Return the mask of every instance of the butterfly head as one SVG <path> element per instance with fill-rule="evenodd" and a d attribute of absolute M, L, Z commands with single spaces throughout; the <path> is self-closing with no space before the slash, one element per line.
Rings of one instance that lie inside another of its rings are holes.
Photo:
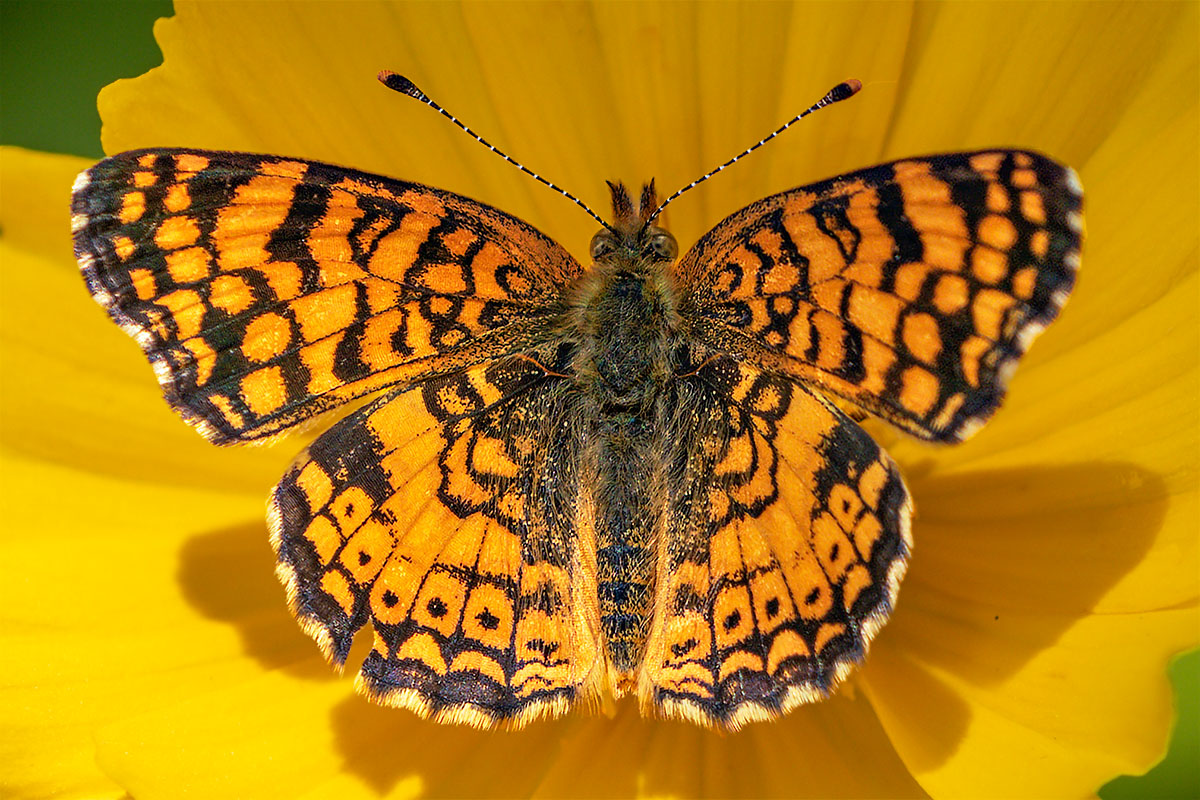
<path fill-rule="evenodd" d="M 591 257 L 598 262 L 614 258 L 652 263 L 673 262 L 678 253 L 678 246 L 674 237 L 667 230 L 652 223 L 651 218 L 657 208 L 657 199 L 653 179 L 644 185 L 636 208 L 628 189 L 621 183 L 608 182 L 613 202 L 613 224 L 604 228 L 593 237 L 590 248 Z"/>

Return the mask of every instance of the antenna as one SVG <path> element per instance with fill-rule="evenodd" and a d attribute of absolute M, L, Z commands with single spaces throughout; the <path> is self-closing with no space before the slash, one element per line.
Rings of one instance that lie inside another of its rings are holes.
<path fill-rule="evenodd" d="M 663 201 L 646 220 L 648 224 L 654 221 L 668 204 L 683 194 L 746 156 L 780 134 L 805 116 L 828 105 L 847 99 L 857 93 L 863 87 L 858 79 L 851 79 L 836 86 L 817 102 L 750 147 L 696 180 L 680 189 Z"/>
<path fill-rule="evenodd" d="M 550 188 L 571 200 L 585 211 L 605 228 L 616 233 L 612 226 L 607 223 L 578 198 L 527 168 L 488 142 L 452 115 L 423 92 L 409 79 L 392 71 L 385 70 L 378 73 L 378 80 L 388 88 L 415 99 L 429 106 L 448 119 L 473 138 L 506 161 Z"/>

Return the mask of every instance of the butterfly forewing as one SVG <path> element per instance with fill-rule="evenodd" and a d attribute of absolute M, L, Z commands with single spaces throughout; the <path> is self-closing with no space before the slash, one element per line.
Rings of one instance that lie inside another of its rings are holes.
<path fill-rule="evenodd" d="M 992 151 L 911 159 L 878 166 L 766 198 L 732 215 L 707 234 L 680 260 L 676 272 L 684 297 L 681 306 L 697 338 L 711 346 L 815 384 L 855 402 L 921 438 L 953 442 L 967 437 L 998 408 L 1014 365 L 1036 335 L 1057 315 L 1074 283 L 1081 238 L 1081 190 L 1073 172 L 1035 153 Z"/>
<path fill-rule="evenodd" d="M 341 403 L 391 384 L 414 381 L 501 356 L 528 344 L 540 324 L 555 315 L 562 286 L 580 273 L 580 267 L 561 247 L 528 225 L 493 208 L 455 194 L 310 161 L 238 153 L 157 149 L 125 153 L 106 159 L 78 178 L 72 204 L 75 247 L 91 292 L 119 324 L 136 337 L 155 367 L 169 403 L 209 438 L 220 443 L 268 437 Z"/>

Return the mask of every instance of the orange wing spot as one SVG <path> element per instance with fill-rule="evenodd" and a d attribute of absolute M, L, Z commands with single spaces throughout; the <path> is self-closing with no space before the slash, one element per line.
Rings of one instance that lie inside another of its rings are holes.
<path fill-rule="evenodd" d="M 945 430 L 949 425 L 951 421 L 965 402 L 967 396 L 963 393 L 959 392 L 949 397 L 943 405 L 942 409 L 931 426 L 933 430 L 940 431 Z"/>
<path fill-rule="evenodd" d="M 835 637 L 845 632 L 845 626 L 841 623 L 826 623 L 819 628 L 815 638 L 815 648 L 819 654 L 821 650 L 823 650 L 826 644 Z"/>
<path fill-rule="evenodd" d="M 323 575 L 321 582 L 321 589 L 336 601 L 346 615 L 349 616 L 353 614 L 355 598 L 350 588 L 348 580 L 338 570 L 330 570 Z"/>
<path fill-rule="evenodd" d="M 431 192 L 410 189 L 402 194 L 399 198 L 400 202 L 420 213 L 441 217 L 445 216 L 446 212 L 445 206 L 438 197 Z"/>
<path fill-rule="evenodd" d="M 862 360 L 865 370 L 865 376 L 859 387 L 863 391 L 878 395 L 886 390 L 886 376 L 898 357 L 890 344 L 886 344 L 870 338 L 864 338 L 862 345 Z"/>
<path fill-rule="evenodd" d="M 205 308 L 198 294 L 191 290 L 178 290 L 158 298 L 155 302 L 169 311 L 176 326 L 176 339 L 187 339 L 200 335 Z"/>
<path fill-rule="evenodd" d="M 863 590 L 872 584 L 872 580 L 866 568 L 860 564 L 855 564 L 848 573 L 842 587 L 844 609 L 850 612 L 853 607 L 854 603 Z"/>
<path fill-rule="evenodd" d="M 115 253 L 122 262 L 127 261 L 133 254 L 136 248 L 135 244 L 129 237 L 122 235 L 118 235 L 113 238 L 112 243 Z"/>
<path fill-rule="evenodd" d="M 349 486 L 337 495 L 329 505 L 328 512 L 343 533 L 347 535 L 364 524 L 373 511 L 375 506 L 374 502 L 364 490 L 356 486 Z"/>
<path fill-rule="evenodd" d="M 775 262 L 769 269 L 764 279 L 762 293 L 766 295 L 782 295 L 794 289 L 799 284 L 800 278 L 799 270 L 794 265 L 784 262 Z"/>
<path fill-rule="evenodd" d="M 900 266 L 896 272 L 894 283 L 894 291 L 900 297 L 910 302 L 915 301 L 919 296 L 925 281 L 931 270 L 928 265 L 918 262 L 910 262 Z"/>
<path fill-rule="evenodd" d="M 454 263 L 435 263 L 424 266 L 419 277 L 412 282 L 438 293 L 453 295 L 466 293 L 469 287 L 462 265 Z"/>
<path fill-rule="evenodd" d="M 783 564 L 786 579 L 796 601 L 798 614 L 805 619 L 810 621 L 824 618 L 832 607 L 833 599 L 831 587 L 820 565 L 811 553 L 807 553 Z M 832 518 L 825 515 L 832 525 Z"/>
<path fill-rule="evenodd" d="M 513 604 L 509 597 L 497 587 L 488 583 L 481 583 L 471 590 L 466 606 L 462 624 L 463 634 L 491 648 L 506 649 L 510 641 L 514 625 L 514 611 Z"/>
<path fill-rule="evenodd" d="M 141 155 L 137 160 L 138 165 L 148 169 L 153 167 L 157 160 L 157 154 L 153 153 L 149 153 Z"/>
<path fill-rule="evenodd" d="M 366 287 L 367 302 L 371 315 L 378 315 L 394 307 L 399 303 L 400 291 L 394 284 L 372 278 L 368 278 L 363 281 Z"/>
<path fill-rule="evenodd" d="M 859 515 L 863 509 L 863 503 L 854 488 L 843 484 L 836 484 L 832 487 L 827 504 L 834 517 L 843 531 L 848 531 L 853 528 Z"/>
<path fill-rule="evenodd" d="M 958 238 L 967 238 L 967 223 L 964 211 L 955 204 L 927 206 L 906 206 L 905 210 L 915 228 L 921 235 L 924 242 L 929 234 L 938 234 Z"/>
<path fill-rule="evenodd" d="M 938 233 L 921 233 L 925 261 L 931 266 L 941 271 L 954 272 L 959 272 L 964 268 L 966 251 L 970 245 L 969 241 L 965 237 L 950 236 Z"/>
<path fill-rule="evenodd" d="M 810 285 L 821 283 L 839 274 L 846 267 L 846 263 L 835 240 L 819 229 L 816 218 L 807 212 L 793 213 L 792 209 L 800 206 L 799 198 L 793 198 L 786 204 L 783 218 L 786 231 L 799 252 L 809 260 L 809 277 Z"/>
<path fill-rule="evenodd" d="M 997 340 L 1001 338 L 1004 318 L 1007 313 L 1019 300 L 1004 292 L 991 289 L 984 289 L 977 293 L 972 304 L 972 313 L 974 325 L 977 332 L 990 339 Z"/>
<path fill-rule="evenodd" d="M 310 394 L 316 396 L 321 395 L 336 389 L 343 385 L 343 381 L 334 374 L 334 366 L 337 349 L 344 337 L 344 333 L 340 332 L 301 349 L 299 355 L 309 374 L 307 387 Z"/>
<path fill-rule="evenodd" d="M 903 325 L 903 341 L 905 346 L 912 355 L 924 363 L 932 365 L 941 351 L 942 343 L 940 332 L 936 319 L 932 315 L 925 313 L 911 313 L 905 317 Z"/>
<path fill-rule="evenodd" d="M 477 651 L 462 652 L 455 657 L 449 668 L 449 672 L 456 672 L 477 673 L 489 678 L 501 685 L 507 685 L 508 680 L 499 662 Z"/>
<path fill-rule="evenodd" d="M 1022 216 L 1031 223 L 1040 225 L 1046 223 L 1046 216 L 1044 202 L 1042 197 L 1038 192 L 1032 191 L 1023 191 L 1020 196 L 1020 205 Z"/>
<path fill-rule="evenodd" d="M 1049 239 L 1049 233 L 1045 230 L 1037 230 L 1031 235 L 1029 244 L 1031 253 L 1038 259 L 1044 259 L 1048 251 Z"/>
<path fill-rule="evenodd" d="M 976 246 L 971 252 L 972 272 L 982 282 L 994 285 L 1000 282 L 1008 272 L 1008 259 L 1004 253 L 989 248 Z"/>
<path fill-rule="evenodd" d="M 154 237 L 155 243 L 159 248 L 166 250 L 172 250 L 192 245 L 200 238 L 200 231 L 195 219 L 189 216 L 174 216 L 166 219 L 159 225 Z"/>
<path fill-rule="evenodd" d="M 192 153 L 185 153 L 176 156 L 175 161 L 176 170 L 180 173 L 196 173 L 208 167 L 210 162 L 207 157 Z"/>
<path fill-rule="evenodd" d="M 288 349 L 292 340 L 291 324 L 287 319 L 276 313 L 272 312 L 260 315 L 247 325 L 241 348 L 244 355 L 252 361 L 262 363 L 280 355 Z"/>
<path fill-rule="evenodd" d="M 235 429 L 241 429 L 245 427 L 245 422 L 244 418 L 238 411 L 234 409 L 229 398 L 222 395 L 213 394 L 208 397 L 209 401 L 216 407 L 228 424 Z"/>
<path fill-rule="evenodd" d="M 721 489 L 710 488 L 708 492 L 709 508 L 710 517 L 723 520 L 728 513 L 731 502 L 727 493 Z"/>
<path fill-rule="evenodd" d="M 480 435 L 475 442 L 471 458 L 471 467 L 477 474 L 514 478 L 520 473 L 520 467 L 508 455 L 505 442 L 496 438 Z"/>
<path fill-rule="evenodd" d="M 122 207 L 119 213 L 119 219 L 121 223 L 126 224 L 134 222 L 141 218 L 145 210 L 145 196 L 143 192 L 137 191 L 126 193 L 122 198 Z"/>
<path fill-rule="evenodd" d="M 212 237 L 218 253 L 222 268 L 228 271 L 268 263 L 271 257 L 266 248 L 271 234 L 283 223 L 291 207 L 296 185 L 293 181 L 267 175 L 259 175 L 237 189 L 232 202 L 218 211 L 217 224 Z"/>
<path fill-rule="evenodd" d="M 771 230 L 763 229 L 754 234 L 751 240 L 756 245 L 771 259 L 777 262 L 783 257 L 782 238 L 779 234 Z"/>
<path fill-rule="evenodd" d="M 783 407 L 783 396 L 776 387 L 770 386 L 759 392 L 754 399 L 752 407 L 755 412 L 761 415 L 773 416 L 785 410 Z"/>
<path fill-rule="evenodd" d="M 760 632 L 767 633 L 774 631 L 782 624 L 796 618 L 796 612 L 782 574 L 777 568 L 756 575 L 750 579 L 750 591 L 754 601 L 754 609 Z"/>
<path fill-rule="evenodd" d="M 396 543 L 387 526 L 381 523 L 374 517 L 364 522 L 347 541 L 340 558 L 342 564 L 360 586 L 367 585 L 379 572 Z"/>
<path fill-rule="evenodd" d="M 183 341 L 183 346 L 192 354 L 196 372 L 195 381 L 197 386 L 203 386 L 211 377 L 216 358 L 216 354 L 206 341 L 201 338 L 194 338 Z"/>
<path fill-rule="evenodd" d="M 855 561 L 855 552 L 845 533 L 834 517 L 827 512 L 823 512 L 813 519 L 812 527 L 813 537 L 813 546 L 823 570 L 831 581 L 838 582 Z"/>
<path fill-rule="evenodd" d="M 302 179 L 308 170 L 308 164 L 298 161 L 274 161 L 264 163 L 260 168 L 265 175 L 268 175 L 293 179 L 298 181 Z"/>
<path fill-rule="evenodd" d="M 713 607 L 713 623 L 715 630 L 717 648 L 723 649 L 744 641 L 754 632 L 754 625 L 749 594 L 746 586 L 742 585 L 725 586 L 718 594 Z"/>
<path fill-rule="evenodd" d="M 355 196 L 343 191 L 332 190 L 328 209 L 308 235 L 306 242 L 309 252 L 315 260 L 322 262 L 332 262 L 353 263 L 354 251 L 349 240 L 349 236 L 355 224 L 366 213 L 357 206 Z"/>
<path fill-rule="evenodd" d="M 989 211 L 996 213 L 1006 213 L 1010 207 L 1010 202 L 1007 190 L 1000 183 L 992 181 L 987 183 L 986 200 L 986 206 Z"/>
<path fill-rule="evenodd" d="M 963 375 L 968 384 L 974 388 L 978 388 L 980 384 L 980 377 L 979 372 L 980 360 L 991 347 L 991 343 L 988 339 L 972 335 L 964 342 L 960 349 L 960 355 Z"/>
<path fill-rule="evenodd" d="M 475 281 L 475 296 L 483 298 L 507 299 L 511 297 L 520 298 L 528 297 L 534 287 L 524 269 L 510 270 L 507 275 L 507 288 L 501 287 L 496 278 L 497 271 L 503 266 L 511 264 L 511 258 L 502 250 L 492 242 L 485 242 L 472 260 L 469 270 Z"/>
<path fill-rule="evenodd" d="M 331 562 L 343 542 L 344 538 L 329 518 L 324 515 L 318 515 L 309 523 L 304 532 L 304 538 L 312 544 L 322 564 L 327 565 Z"/>
<path fill-rule="evenodd" d="M 971 157 L 970 162 L 973 169 L 982 174 L 992 176 L 998 171 L 1002 163 L 1004 157 L 1004 153 L 994 152 L 989 153 L 981 153 Z"/>
<path fill-rule="evenodd" d="M 427 241 L 430 231 L 441 221 L 441 217 L 415 211 L 404 216 L 401 220 L 399 228 L 380 238 L 376 249 L 369 262 L 368 269 L 375 276 L 403 284 L 407 272 L 416 263 L 420 247 Z"/>
<path fill-rule="evenodd" d="M 464 227 L 459 227 L 443 235 L 441 239 L 443 245 L 452 256 L 459 257 L 463 256 L 478 237 L 468 229 Z"/>
<path fill-rule="evenodd" d="M 157 181 L 157 177 L 155 173 L 148 171 L 137 171 L 133 173 L 133 181 L 135 186 L 139 188 L 144 188 L 154 185 Z"/>
<path fill-rule="evenodd" d="M 349 327 L 356 320 L 356 287 L 352 284 L 344 284 L 292 300 L 289 305 L 300 328 L 302 338 L 307 342 L 313 342 Z"/>
<path fill-rule="evenodd" d="M 332 497 L 333 484 L 328 474 L 317 462 L 309 461 L 301 470 L 296 478 L 296 484 L 301 490 L 305 496 L 311 513 L 315 513 L 324 507 Z"/>
<path fill-rule="evenodd" d="M 1017 230 L 1011 221 L 1005 217 L 994 214 L 986 216 L 979 224 L 977 233 L 979 241 L 998 250 L 1008 251 L 1017 240 Z"/>
<path fill-rule="evenodd" d="M 415 633 L 402 644 L 396 651 L 396 658 L 400 660 L 412 660 L 417 661 L 427 666 L 439 675 L 444 675 L 447 671 L 447 666 L 437 641 L 431 634 L 422 631 Z"/>
<path fill-rule="evenodd" d="M 169 212 L 176 213 L 182 212 L 188 208 L 190 204 L 190 198 L 187 185 L 181 183 L 171 185 L 167 190 L 163 200 L 164 206 Z"/>
<path fill-rule="evenodd" d="M 1037 185 L 1037 177 L 1034 171 L 1030 169 L 1017 169 L 1012 172 L 1010 181 L 1013 186 L 1024 189 L 1032 188 Z"/>
<path fill-rule="evenodd" d="M 169 274 L 178 283 L 193 283 L 206 279 L 210 273 L 210 260 L 208 252 L 200 247 L 190 247 L 165 254 Z"/>
<path fill-rule="evenodd" d="M 851 534 L 855 548 L 863 561 L 869 561 L 875 543 L 879 540 L 883 533 L 881 524 L 875 516 L 868 514 L 861 517 Z"/>
<path fill-rule="evenodd" d="M 466 586 L 463 581 L 446 572 L 434 570 L 426 576 L 413 607 L 412 618 L 419 625 L 437 631 L 447 637 L 454 635 L 466 598 Z"/>
<path fill-rule="evenodd" d="M 1032 167 L 1033 161 L 1029 154 L 1021 152 L 1015 154 L 1015 162 L 1018 167 L 1025 168 Z"/>
<path fill-rule="evenodd" d="M 845 329 L 842 322 L 835 316 L 829 313 L 817 313 L 813 319 L 813 326 L 819 335 L 819 353 L 816 361 L 819 368 L 832 371 L 838 369 L 844 363 L 845 355 L 845 347 L 844 343 Z"/>
<path fill-rule="evenodd" d="M 403 359 L 395 349 L 395 339 L 405 324 L 405 312 L 398 308 L 396 311 L 382 313 L 367 320 L 361 343 L 360 358 L 375 371 L 381 371 L 400 363 Z"/>
<path fill-rule="evenodd" d="M 250 308 L 253 303 L 253 297 L 250 287 L 241 277 L 233 275 L 220 275 L 210 284 L 209 301 L 213 306 L 222 310 L 231 315 L 239 314 Z"/>
<path fill-rule="evenodd" d="M 1012 289 L 1014 294 L 1023 300 L 1028 300 L 1032 298 L 1036 287 L 1038 271 L 1036 267 L 1026 267 L 1017 271 L 1014 275 L 1012 281 Z"/>
<path fill-rule="evenodd" d="M 938 280 L 934 290 L 933 301 L 936 308 L 945 315 L 953 314 L 964 308 L 969 300 L 969 288 L 966 280 L 956 275 L 943 275 Z"/>
<path fill-rule="evenodd" d="M 286 386 L 281 368 L 276 365 L 257 370 L 243 377 L 240 384 L 241 393 L 246 404 L 255 415 L 264 416 L 282 408 L 287 400 Z"/>
<path fill-rule="evenodd" d="M 137 297 L 141 300 L 149 300 L 157 294 L 157 288 L 153 273 L 150 269 L 139 268 L 130 270 L 129 275 Z"/>
<path fill-rule="evenodd" d="M 901 403 L 917 417 L 923 417 L 933 408 L 937 401 L 940 387 L 937 378 L 929 371 L 921 367 L 913 366 L 906 369 L 902 375 L 902 386 L 900 396 Z"/>
<path fill-rule="evenodd" d="M 866 504 L 872 509 L 877 509 L 881 493 L 888 476 L 888 471 L 884 463 L 880 461 L 876 461 L 864 470 L 858 481 L 858 492 Z"/>
<path fill-rule="evenodd" d="M 870 288 L 861 286 L 853 286 L 850 291 L 848 315 L 851 322 L 866 334 L 887 343 L 894 343 L 895 333 L 900 314 L 906 304 L 896 296 Z"/>
<path fill-rule="evenodd" d="M 302 287 L 302 271 L 296 264 L 289 262 L 270 262 L 257 270 L 264 278 L 274 294 L 276 300 L 283 301 L 290 300 L 300 296 Z"/>
<path fill-rule="evenodd" d="M 796 658 L 809 658 L 812 654 L 811 649 L 798 632 L 789 629 L 778 634 L 771 643 L 767 658 L 767 668 L 769 673 L 774 674 L 777 670 L 780 664 L 789 659 Z"/>
<path fill-rule="evenodd" d="M 721 661 L 718 679 L 723 680 L 729 676 L 741 670 L 748 670 L 754 672 L 764 672 L 763 657 L 743 650 L 738 650 L 731 653 Z"/>

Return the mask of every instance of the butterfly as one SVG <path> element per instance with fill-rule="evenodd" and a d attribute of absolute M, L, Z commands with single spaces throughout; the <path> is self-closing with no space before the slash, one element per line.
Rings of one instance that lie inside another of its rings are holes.
<path fill-rule="evenodd" d="M 271 493 L 267 523 L 290 609 L 333 665 L 344 666 L 356 633 L 369 624 L 374 638 L 357 683 L 371 700 L 446 722 L 512 727 L 629 693 L 645 712 L 733 730 L 829 695 L 861 660 L 894 606 L 912 547 L 912 501 L 895 463 L 843 408 L 873 413 L 920 440 L 963 441 L 997 410 L 1018 359 L 1064 305 L 1080 262 L 1082 192 L 1075 172 L 1031 151 L 991 150 L 903 159 L 775 194 L 730 215 L 684 252 L 656 219 L 662 209 L 651 181 L 636 199 L 622 184 L 610 184 L 613 214 L 592 240 L 587 267 L 534 227 L 486 204 L 443 190 L 308 160 L 196 149 L 154 148 L 113 155 L 78 176 L 71 201 L 75 251 L 90 293 L 143 348 L 173 409 L 217 445 L 267 441 L 353 400 L 370 400 L 324 432 L 301 454 Z M 405 80 L 388 72 L 384 82 L 442 110 Z M 841 100 L 859 87 L 844 83 L 821 102 Z"/>

